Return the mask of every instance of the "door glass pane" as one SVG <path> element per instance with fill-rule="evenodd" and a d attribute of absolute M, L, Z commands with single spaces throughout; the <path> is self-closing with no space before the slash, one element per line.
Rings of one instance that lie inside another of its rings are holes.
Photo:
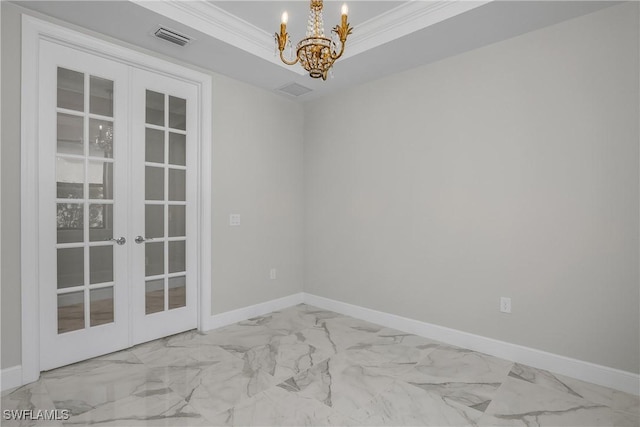
<path fill-rule="evenodd" d="M 57 107 L 80 111 L 84 111 L 84 74 L 82 73 L 58 67 L 57 72 Z"/>
<path fill-rule="evenodd" d="M 164 205 L 145 205 L 145 237 L 150 238 L 164 237 Z"/>
<path fill-rule="evenodd" d="M 168 301 L 169 309 L 172 309 L 186 306 L 186 277 L 184 276 L 169 278 L 168 285 Z"/>
<path fill-rule="evenodd" d="M 83 155 L 83 117 L 61 113 L 57 113 L 57 152 L 60 154 L 68 154 Z"/>
<path fill-rule="evenodd" d="M 185 271 L 185 241 L 170 241 L 169 244 L 169 273 L 180 272 Z"/>
<path fill-rule="evenodd" d="M 113 199 L 113 163 L 107 162 L 91 161 L 89 164 L 89 197 L 92 199 L 105 199 L 109 200 Z"/>
<path fill-rule="evenodd" d="M 94 119 L 89 119 L 89 155 L 95 157 L 113 158 L 113 141 L 114 129 L 113 122 Z"/>
<path fill-rule="evenodd" d="M 82 291 L 57 295 L 58 319 L 58 333 L 63 333 L 85 328 L 84 315 L 84 292 Z"/>
<path fill-rule="evenodd" d="M 169 133 L 169 163 L 173 165 L 177 165 L 186 166 L 186 147 L 185 142 L 187 137 L 183 134 Z"/>
<path fill-rule="evenodd" d="M 182 130 L 186 130 L 186 101 L 185 99 L 169 96 L 169 127 Z"/>
<path fill-rule="evenodd" d="M 84 250 L 83 246 L 78 248 L 67 248 L 57 249 L 57 279 L 58 289 L 59 289 L 82 285 L 84 284 Z"/>
<path fill-rule="evenodd" d="M 153 167 L 151 166 L 145 166 L 145 200 L 164 200 L 164 168 Z"/>
<path fill-rule="evenodd" d="M 56 219 L 57 231 L 56 266 L 56 286 L 60 293 L 57 297 L 58 307 L 58 329 L 60 333 L 113 322 L 114 318 L 114 262 L 115 246 L 112 242 L 98 246 L 91 242 L 109 241 L 113 238 L 114 210 L 114 151 L 115 147 L 114 134 L 114 81 L 58 67 L 57 74 L 56 172 Z M 90 289 L 91 285 L 109 285 L 99 289 Z"/>
<path fill-rule="evenodd" d="M 113 245 L 109 245 L 107 246 L 100 246 L 90 247 L 90 284 L 104 283 L 113 281 Z"/>
<path fill-rule="evenodd" d="M 147 89 L 146 94 L 146 123 L 160 126 L 164 126 L 164 94 L 148 90 Z"/>
<path fill-rule="evenodd" d="M 185 193 L 186 195 L 186 171 L 184 170 L 169 169 L 169 200 L 174 201 L 186 201 Z"/>
<path fill-rule="evenodd" d="M 89 233 L 90 241 L 106 241 L 113 238 L 113 205 L 109 204 L 89 204 Z"/>
<path fill-rule="evenodd" d="M 113 117 L 113 81 L 93 76 L 90 76 L 90 113 L 111 117 Z"/>
<path fill-rule="evenodd" d="M 145 131 L 145 161 L 150 162 L 160 163 L 164 163 L 164 132 L 159 130 L 147 128 Z"/>
<path fill-rule="evenodd" d="M 90 290 L 90 326 L 95 326 L 114 322 L 114 306 L 113 287 L 105 287 L 107 288 L 94 289 Z"/>
<path fill-rule="evenodd" d="M 159 275 L 164 273 L 164 242 L 149 242 L 145 244 L 145 276 L 150 276 Z"/>
<path fill-rule="evenodd" d="M 56 166 L 57 198 L 84 198 L 84 160 L 57 157 Z"/>
<path fill-rule="evenodd" d="M 181 237 L 186 235 L 186 228 L 185 205 L 170 205 L 168 209 L 169 220 L 168 227 L 169 237 Z"/>
<path fill-rule="evenodd" d="M 164 311 L 164 279 L 154 280 L 146 281 L 145 286 L 145 309 L 146 314 L 149 314 Z"/>
<path fill-rule="evenodd" d="M 83 235 L 84 227 L 84 203 L 57 203 L 57 215 L 56 219 L 57 225 L 57 243 L 63 243 L 82 242 L 84 237 Z"/>
<path fill-rule="evenodd" d="M 145 132 L 145 176 L 145 236 L 156 240 L 145 242 L 145 270 L 146 314 L 155 313 L 166 310 L 186 306 L 186 240 L 186 205 L 177 203 L 186 201 L 186 135 L 182 131 L 186 131 L 186 100 L 147 90 L 146 95 L 146 122 L 162 128 L 154 129 L 148 126 Z M 182 237 L 181 241 L 168 241 L 170 237 Z M 171 273 L 180 273 L 178 277 L 167 277 Z M 164 202 L 160 205 L 154 205 L 152 201 Z M 162 276 L 157 278 L 150 280 L 151 276 Z M 157 163 L 159 167 L 150 164 Z"/>

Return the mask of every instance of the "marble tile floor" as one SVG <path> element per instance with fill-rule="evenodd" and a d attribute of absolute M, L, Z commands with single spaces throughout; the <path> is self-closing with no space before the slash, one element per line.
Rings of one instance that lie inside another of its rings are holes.
<path fill-rule="evenodd" d="M 640 426 L 640 398 L 632 395 L 376 325 L 302 304 L 202 334 L 192 331 L 144 344 L 119 352 L 43 373 L 39 381 L 2 394 L 2 411 L 19 409 L 36 410 L 68 409 L 71 415 L 68 420 L 51 422 L 2 420 L 1 425 L 195 426 L 228 425 L 250 426 L 318 425 L 529 426 Z"/>

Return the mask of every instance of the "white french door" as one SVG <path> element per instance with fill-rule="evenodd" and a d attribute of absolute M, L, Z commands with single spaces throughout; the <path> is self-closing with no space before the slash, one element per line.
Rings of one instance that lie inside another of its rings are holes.
<path fill-rule="evenodd" d="M 114 351 L 156 338 L 195 328 L 198 314 L 196 278 L 197 262 L 197 182 L 195 169 L 197 140 L 197 88 L 192 84 L 47 41 L 42 41 L 38 75 L 39 159 L 39 247 L 40 369 L 46 370 Z"/>
<path fill-rule="evenodd" d="M 132 182 L 145 185 L 131 185 L 131 206 L 137 214 L 132 216 L 130 226 L 131 236 L 135 235 L 132 257 L 133 261 L 131 273 L 137 283 L 133 288 L 132 303 L 135 308 L 132 313 L 134 343 L 143 342 L 194 328 L 197 323 L 197 289 L 192 261 L 197 250 L 197 219 L 194 201 L 198 198 L 196 176 L 191 165 L 195 162 L 197 142 L 196 138 L 194 106 L 196 105 L 197 91 L 194 85 L 135 68 L 132 72 L 132 100 L 134 124 L 132 134 Z"/>

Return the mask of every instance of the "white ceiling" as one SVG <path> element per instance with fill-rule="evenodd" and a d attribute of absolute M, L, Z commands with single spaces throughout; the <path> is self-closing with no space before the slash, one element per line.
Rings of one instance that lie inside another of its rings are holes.
<path fill-rule="evenodd" d="M 313 90 L 295 99 L 305 102 L 327 95 L 337 90 L 438 60 L 591 12 L 618 3 L 610 1 L 495 1 L 486 0 L 466 1 L 385 1 L 349 0 L 349 21 L 355 30 L 347 41 L 345 55 L 334 64 L 334 77 L 324 81 L 310 78 L 299 65 L 285 66 L 275 55 L 274 32 L 279 31 L 280 17 L 285 9 L 289 15 L 288 31 L 294 43 L 304 36 L 309 1 L 212 1 L 133 0 L 129 1 L 55 1 L 14 1 L 19 5 L 137 46 L 157 52 L 183 62 L 214 71 L 278 93 L 277 89 L 294 82 Z M 195 39 L 183 48 L 153 37 L 153 32 L 161 25 L 191 36 Z M 340 21 L 341 1 L 325 0 L 324 19 L 326 33 Z"/>
<path fill-rule="evenodd" d="M 262 29 L 268 33 L 278 32 L 282 12 L 287 11 L 289 17 L 288 30 L 293 37 L 302 37 L 306 29 L 306 25 L 309 9 L 309 0 L 285 1 L 236 1 L 218 1 L 212 2 L 218 7 Z M 367 21 L 407 2 L 398 0 L 394 1 L 332 0 L 325 0 L 323 11 L 326 30 L 340 23 L 341 6 L 346 2 L 349 7 L 350 22 L 357 16 L 359 22 Z"/>

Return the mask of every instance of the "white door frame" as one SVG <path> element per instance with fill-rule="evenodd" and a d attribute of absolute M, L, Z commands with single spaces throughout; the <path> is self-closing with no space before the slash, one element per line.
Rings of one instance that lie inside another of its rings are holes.
<path fill-rule="evenodd" d="M 46 40 L 86 52 L 131 66 L 161 74 L 196 85 L 198 89 L 198 116 L 199 120 L 197 156 L 198 206 L 198 251 L 196 271 L 198 287 L 198 330 L 206 330 L 211 311 L 211 127 L 212 120 L 211 91 L 211 76 L 179 65 L 113 44 L 97 38 L 23 14 L 22 24 L 21 138 L 21 290 L 22 384 L 38 380 L 40 374 L 39 271 L 39 193 L 38 178 L 39 139 L 38 95 L 40 40 Z M 127 236 L 127 240 L 132 240 L 132 236 Z"/>

